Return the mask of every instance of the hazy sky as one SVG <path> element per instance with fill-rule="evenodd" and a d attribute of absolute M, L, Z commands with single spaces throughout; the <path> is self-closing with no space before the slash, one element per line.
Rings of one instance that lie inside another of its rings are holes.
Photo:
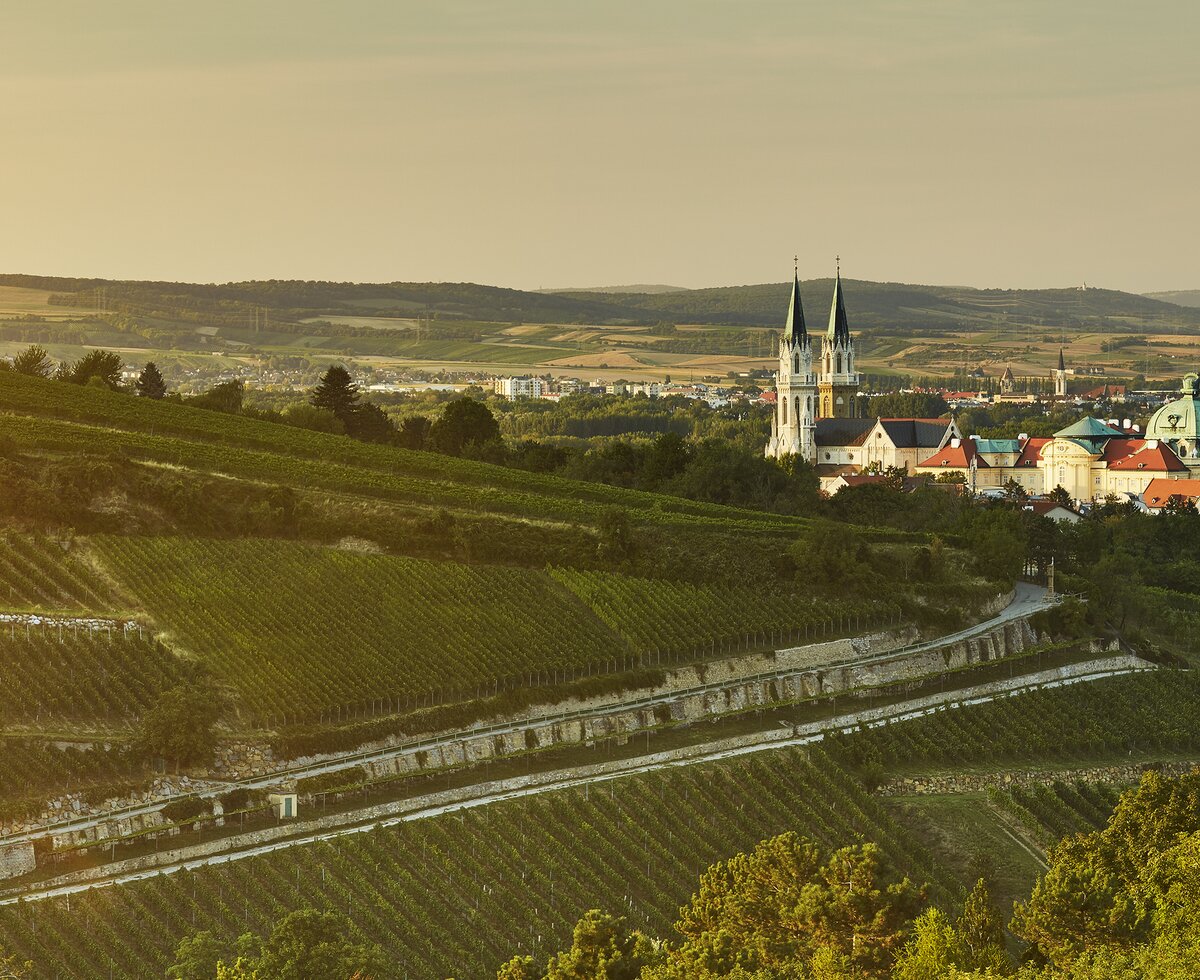
<path fill-rule="evenodd" d="M 823 0 L 594 0 L 427 0 L 186 0 L 14 0 L 5 5 L 0 80 L 1 271 L 214 281 L 254 278 L 477 281 L 521 288 L 647 282 L 697 286 L 785 280 L 798 252 L 802 277 L 828 275 L 836 252 L 852 278 L 993 286 L 1102 285 L 1138 291 L 1200 287 L 1200 3 L 1115 0 Z"/>

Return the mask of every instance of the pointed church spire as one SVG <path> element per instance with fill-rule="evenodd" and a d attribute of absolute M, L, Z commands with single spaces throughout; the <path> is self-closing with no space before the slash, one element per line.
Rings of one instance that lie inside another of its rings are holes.
<path fill-rule="evenodd" d="M 1065 363 L 1064 359 L 1063 350 L 1060 346 L 1060 349 L 1058 363 L 1058 371 L 1065 371 Z"/>
<path fill-rule="evenodd" d="M 785 338 L 789 343 L 803 345 L 808 343 L 808 337 L 798 280 L 798 255 L 795 260 L 793 289 L 792 288 L 784 334 Z"/>
<path fill-rule="evenodd" d="M 834 288 L 834 292 L 828 327 L 826 335 L 827 339 L 835 344 L 848 345 L 850 340 L 849 330 L 840 279 L 840 257 L 839 255 Z"/>

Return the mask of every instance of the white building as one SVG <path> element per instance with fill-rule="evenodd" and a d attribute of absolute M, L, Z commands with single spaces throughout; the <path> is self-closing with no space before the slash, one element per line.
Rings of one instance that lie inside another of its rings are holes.
<path fill-rule="evenodd" d="M 545 391 L 545 382 L 539 377 L 506 377 L 504 378 L 496 378 L 493 383 L 495 392 L 509 399 L 526 398 L 541 398 Z"/>

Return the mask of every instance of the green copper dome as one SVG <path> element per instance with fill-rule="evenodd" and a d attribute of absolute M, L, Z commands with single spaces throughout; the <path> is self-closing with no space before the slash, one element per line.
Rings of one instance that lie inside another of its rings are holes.
<path fill-rule="evenodd" d="M 1059 431 L 1054 433 L 1054 438 L 1069 439 L 1081 445 L 1093 453 L 1101 453 L 1105 443 L 1113 437 L 1122 436 L 1122 432 L 1093 417 L 1088 416 Z"/>
<path fill-rule="evenodd" d="M 1157 410 L 1151 418 L 1146 430 L 1146 438 L 1165 441 L 1173 447 L 1181 458 L 1196 458 L 1200 451 L 1200 376 L 1192 372 L 1183 379 L 1180 396 Z"/>

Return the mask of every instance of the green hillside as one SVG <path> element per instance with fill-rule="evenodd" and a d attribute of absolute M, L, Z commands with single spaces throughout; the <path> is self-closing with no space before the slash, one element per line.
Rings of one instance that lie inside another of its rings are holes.
<path fill-rule="evenodd" d="M 425 335 L 435 339 L 458 322 L 598 324 L 652 324 L 661 321 L 722 325 L 776 325 L 786 309 L 790 283 L 784 282 L 671 291 L 625 292 L 584 290 L 551 292 L 530 292 L 471 283 L 354 283 L 267 281 L 213 285 L 0 275 L 0 285 L 49 291 L 53 308 L 103 309 L 142 318 L 268 331 L 284 327 L 293 334 L 304 319 L 347 316 L 402 319 L 429 316 Z M 864 327 L 924 328 L 940 324 L 961 329 L 972 325 L 1012 322 L 1119 329 L 1159 323 L 1200 324 L 1200 315 L 1183 293 L 1146 296 L 1099 288 L 1023 289 L 984 289 L 845 280 L 857 323 Z M 811 328 L 821 329 L 827 315 L 833 280 L 821 277 L 801 283 Z M 410 334 L 415 327 L 391 324 Z M 353 335 L 354 330 L 340 330 L 339 336 Z"/>

